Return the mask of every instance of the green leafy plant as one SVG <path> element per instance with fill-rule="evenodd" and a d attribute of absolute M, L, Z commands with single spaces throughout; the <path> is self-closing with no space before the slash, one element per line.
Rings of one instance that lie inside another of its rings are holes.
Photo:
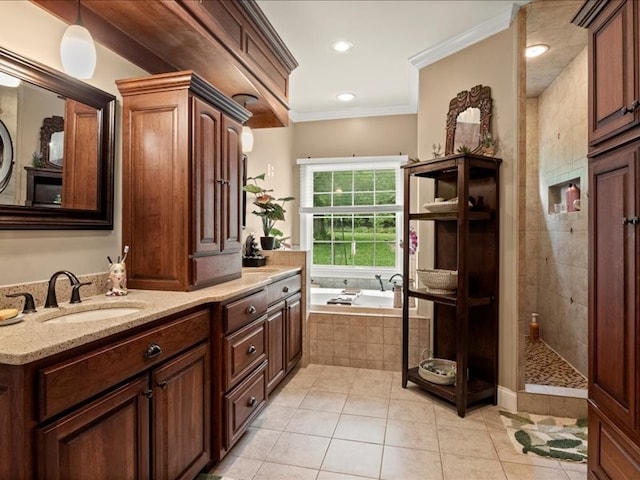
<path fill-rule="evenodd" d="M 471 153 L 471 152 L 470 148 L 466 145 L 461 145 L 457 150 L 458 153 L 462 153 L 464 154 Z"/>
<path fill-rule="evenodd" d="M 267 237 L 271 236 L 282 237 L 283 232 L 273 226 L 279 221 L 284 221 L 286 211 L 284 208 L 285 203 L 295 199 L 291 197 L 276 198 L 272 195 L 273 189 L 266 189 L 257 182 L 264 181 L 266 174 L 263 173 L 254 177 L 247 177 L 247 183 L 243 188 L 244 192 L 252 193 L 255 197 L 253 203 L 257 208 L 257 210 L 253 210 L 253 214 L 261 217 L 264 236 Z M 285 240 L 285 237 L 279 240 Z"/>

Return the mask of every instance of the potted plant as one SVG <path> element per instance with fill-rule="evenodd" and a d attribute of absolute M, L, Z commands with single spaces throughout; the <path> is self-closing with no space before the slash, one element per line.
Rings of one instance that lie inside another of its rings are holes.
<path fill-rule="evenodd" d="M 490 133 L 486 132 L 481 138 L 481 150 L 483 155 L 489 156 L 493 157 L 497 148 L 497 140 L 492 137 Z"/>
<path fill-rule="evenodd" d="M 264 181 L 266 174 L 263 173 L 254 177 L 247 177 L 247 183 L 242 189 L 246 192 L 254 194 L 255 198 L 253 204 L 258 208 L 251 213 L 261 217 L 264 236 L 259 239 L 263 250 L 272 250 L 277 247 L 279 242 L 276 237 L 281 237 L 284 233 L 275 227 L 276 222 L 285 220 L 285 213 L 284 204 L 294 199 L 294 197 L 290 197 L 276 198 L 272 195 L 273 189 L 266 189 L 258 184 L 258 181 Z"/>

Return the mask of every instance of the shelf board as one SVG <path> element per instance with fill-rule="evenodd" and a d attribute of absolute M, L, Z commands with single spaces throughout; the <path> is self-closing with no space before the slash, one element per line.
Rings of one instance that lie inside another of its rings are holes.
<path fill-rule="evenodd" d="M 435 302 L 436 303 L 453 306 L 457 306 L 457 298 L 456 294 L 442 295 L 430 293 L 425 289 L 409 289 L 408 294 L 412 297 L 418 298 Z M 494 297 L 490 296 L 474 297 L 469 295 L 468 300 L 468 306 L 471 307 L 488 305 L 492 303 Z"/>
<path fill-rule="evenodd" d="M 420 220 L 443 221 L 457 221 L 458 217 L 457 212 L 452 212 L 448 213 L 409 213 L 409 220 Z M 469 211 L 469 220 L 473 221 L 482 220 L 489 220 L 493 217 L 492 212 L 482 211 Z"/>
<path fill-rule="evenodd" d="M 407 375 L 409 381 L 418 385 L 427 391 L 444 399 L 452 403 L 456 404 L 456 389 L 455 385 L 441 385 L 433 383 L 423 379 L 418 372 L 418 367 L 413 367 L 408 370 Z M 472 377 L 468 379 L 467 390 L 467 406 L 479 401 L 487 399 L 493 399 L 496 387 L 492 384 L 483 380 Z"/>

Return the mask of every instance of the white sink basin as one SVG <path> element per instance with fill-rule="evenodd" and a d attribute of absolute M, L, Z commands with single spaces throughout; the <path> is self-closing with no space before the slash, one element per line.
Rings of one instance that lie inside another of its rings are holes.
<path fill-rule="evenodd" d="M 91 310 L 81 311 L 73 313 L 67 313 L 45 321 L 49 324 L 58 323 L 77 323 L 100 320 L 115 318 L 139 312 L 144 308 L 132 307 L 108 307 Z"/>

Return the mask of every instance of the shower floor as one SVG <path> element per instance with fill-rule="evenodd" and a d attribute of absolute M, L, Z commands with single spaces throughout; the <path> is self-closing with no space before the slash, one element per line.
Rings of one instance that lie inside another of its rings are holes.
<path fill-rule="evenodd" d="M 532 342 L 526 336 L 525 356 L 526 354 L 525 369 L 525 384 L 541 385 L 575 389 L 587 389 L 587 379 L 576 370 L 542 341 L 536 342 Z"/>

